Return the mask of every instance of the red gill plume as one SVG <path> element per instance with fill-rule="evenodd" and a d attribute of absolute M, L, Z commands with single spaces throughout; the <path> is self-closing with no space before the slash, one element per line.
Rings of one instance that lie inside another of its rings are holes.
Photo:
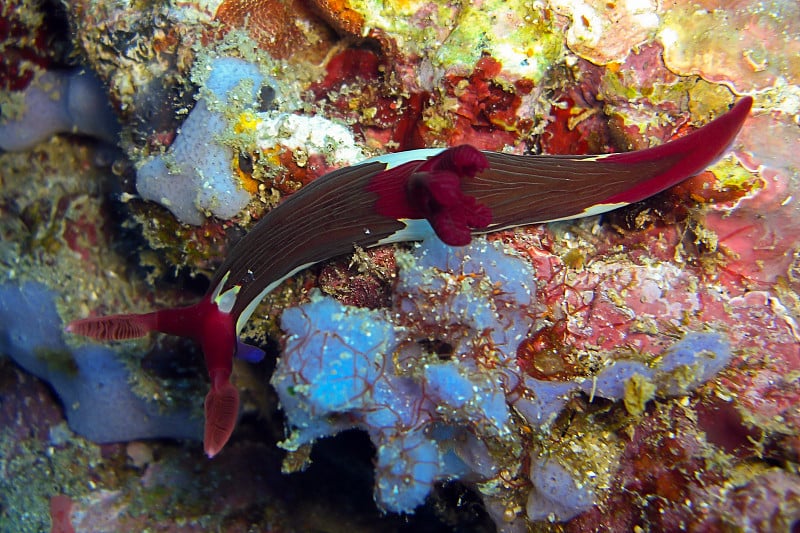
<path fill-rule="evenodd" d="M 377 175 L 367 189 L 379 195 L 374 208 L 380 215 L 400 219 L 427 219 L 441 240 L 450 246 L 462 246 L 470 243 L 472 230 L 486 228 L 492 222 L 492 213 L 488 207 L 477 202 L 474 197 L 464 194 L 461 188 L 461 180 L 465 177 L 472 177 L 488 168 L 489 164 L 484 154 L 470 145 L 462 145 L 447 149 L 425 161 L 413 161 L 387 170 Z"/>

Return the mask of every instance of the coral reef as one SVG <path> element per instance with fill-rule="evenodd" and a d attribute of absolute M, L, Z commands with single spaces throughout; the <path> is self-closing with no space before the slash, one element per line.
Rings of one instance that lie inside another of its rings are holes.
<path fill-rule="evenodd" d="M 20 152 L 0 154 L 0 311 L 0 472 L 0 530 L 43 531 L 52 525 L 88 530 L 470 531 L 791 530 L 800 522 L 800 325 L 798 154 L 800 16 L 792 0 L 714 2 L 498 1 L 226 0 L 133 2 L 12 0 L 0 6 L 0 121 L 44 128 Z M 273 207 L 329 170 L 390 151 L 461 144 L 522 154 L 606 153 L 645 148 L 679 137 L 717 116 L 744 94 L 754 97 L 753 112 L 728 156 L 704 173 L 656 197 L 605 216 L 495 233 L 458 251 L 429 240 L 414 249 L 382 247 L 342 257 L 290 277 L 255 311 L 243 335 L 279 361 L 236 364 L 233 379 L 242 393 L 240 432 L 213 462 L 178 440 L 199 434 L 193 412 L 207 387 L 195 348 L 159 337 L 101 347 L 64 339 L 63 323 L 89 314 L 181 305 L 206 291 L 206 279 L 241 235 Z M 94 71 L 92 110 L 65 119 L 66 93 L 47 99 L 42 88 L 85 78 L 64 76 Z M 119 120 L 118 153 L 73 133 L 87 117 L 108 125 L 109 107 Z M 216 91 L 209 83 L 218 61 L 234 64 L 239 83 Z M 210 182 L 232 193 L 198 200 Z M 146 173 L 156 160 L 163 166 L 150 193 Z M 154 437 L 146 442 L 98 445 L 83 437 L 103 442 Z"/>
<path fill-rule="evenodd" d="M 24 0 L 14 0 L 3 3 L 0 7 L 0 88 L 4 91 L 3 106 L 7 104 L 5 90 L 13 93 L 24 90 L 37 75 L 41 75 L 47 68 L 61 61 L 68 48 L 63 41 L 64 37 L 58 23 L 58 17 L 43 10 L 41 5 L 28 3 Z"/>
<path fill-rule="evenodd" d="M 410 512 L 423 503 L 435 480 L 464 478 L 485 483 L 497 477 L 501 471 L 521 473 L 529 468 L 532 487 L 525 505 L 528 519 L 565 521 L 590 508 L 599 500 L 595 490 L 606 475 L 588 478 L 575 463 L 567 470 L 555 449 L 532 452 L 529 466 L 525 443 L 530 436 L 519 429 L 527 426 L 545 434 L 574 393 L 581 389 L 589 396 L 623 401 L 629 412 L 640 416 L 652 398 L 685 395 L 714 376 L 731 361 L 731 347 L 718 333 L 691 333 L 660 355 L 660 360 L 650 367 L 639 361 L 611 361 L 596 375 L 578 382 L 536 380 L 525 375 L 517 365 L 516 346 L 532 325 L 536 302 L 531 267 L 519 257 L 503 254 L 501 243 L 478 239 L 466 247 L 452 248 L 432 238 L 401 257 L 395 301 L 388 313 L 346 306 L 312 292 L 310 303 L 283 312 L 281 323 L 287 334 L 285 349 L 272 378 L 292 432 L 281 445 L 293 453 L 320 438 L 355 427 L 367 430 L 377 450 L 375 497 L 380 506 L 395 512 Z"/>
<path fill-rule="evenodd" d="M 235 29 L 245 29 L 258 47 L 268 52 L 274 57 L 281 59 L 293 56 L 307 56 L 308 62 L 317 61 L 326 54 L 333 41 L 333 33 L 305 3 L 299 0 L 232 0 L 216 1 L 212 0 L 206 8 L 214 14 L 214 20 L 220 22 L 224 31 Z"/>
<path fill-rule="evenodd" d="M 740 92 L 759 90 L 781 83 L 796 85 L 800 79 L 800 61 L 797 53 L 800 46 L 797 41 L 798 31 L 793 25 L 800 13 L 800 9 L 795 3 L 775 1 L 759 4 L 740 0 L 728 4 L 725 10 L 718 10 L 714 2 L 675 2 L 665 12 L 656 37 L 664 46 L 664 62 L 669 69 L 680 75 L 698 74 L 708 81 L 730 85 Z M 764 39 L 765 35 L 775 36 L 775 39 Z M 736 31 L 744 27 L 747 31 Z"/>

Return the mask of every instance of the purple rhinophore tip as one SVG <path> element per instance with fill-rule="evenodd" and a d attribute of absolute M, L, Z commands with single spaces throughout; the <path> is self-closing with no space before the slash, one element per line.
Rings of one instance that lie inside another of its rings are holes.
<path fill-rule="evenodd" d="M 240 340 L 237 340 L 236 358 L 252 363 L 260 362 L 265 356 L 265 352 L 259 348 L 245 343 Z"/>

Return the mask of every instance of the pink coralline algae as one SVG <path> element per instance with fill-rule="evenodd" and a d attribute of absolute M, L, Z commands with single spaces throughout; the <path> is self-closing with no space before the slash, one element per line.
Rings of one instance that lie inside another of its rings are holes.
<path fill-rule="evenodd" d="M 53 63 L 60 59 L 63 50 L 53 44 L 57 41 L 53 21 L 44 16 L 44 13 L 20 0 L 4 2 L 0 8 L 0 69 L 0 89 L 8 91 L 20 91 L 26 88 L 31 81 Z"/>
<path fill-rule="evenodd" d="M 626 57 L 630 51 L 647 42 L 652 36 L 659 23 L 656 0 L 648 0 L 637 2 L 609 2 L 552 0 L 550 4 L 557 14 L 568 17 L 569 25 L 565 33 L 567 45 L 577 54 L 592 61 L 603 64 L 619 60 Z"/>
<path fill-rule="evenodd" d="M 761 90 L 779 83 L 796 85 L 800 71 L 799 49 L 800 25 L 800 12 L 796 3 L 780 1 L 758 2 L 751 0 L 736 0 L 722 4 L 715 0 L 674 0 L 667 2 L 644 1 L 638 2 L 608 2 L 590 1 L 568 2 L 554 0 L 549 3 L 555 12 L 566 17 L 566 43 L 574 53 L 597 64 L 622 63 L 630 53 L 656 41 L 664 48 L 664 63 L 672 71 L 682 76 L 699 75 L 706 80 L 731 86 L 738 92 Z"/>
<path fill-rule="evenodd" d="M 56 495 L 51 498 L 50 503 L 50 511 L 52 523 L 51 533 L 76 533 L 71 521 L 71 512 L 73 504 L 69 497 L 64 495 Z"/>

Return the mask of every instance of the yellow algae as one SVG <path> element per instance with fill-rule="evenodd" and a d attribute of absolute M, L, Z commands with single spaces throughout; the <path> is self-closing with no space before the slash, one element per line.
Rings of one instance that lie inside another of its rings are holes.
<path fill-rule="evenodd" d="M 538 82 L 554 63 L 563 59 L 562 35 L 554 29 L 549 9 L 540 4 L 516 0 L 488 0 L 480 3 L 464 2 L 452 2 L 437 5 L 428 1 L 408 0 L 401 2 L 386 2 L 378 0 L 351 0 L 349 6 L 364 18 L 364 31 L 379 30 L 389 34 L 406 55 L 422 57 L 434 66 L 445 70 L 461 67 L 469 71 L 485 53 L 501 62 L 506 72 Z"/>
<path fill-rule="evenodd" d="M 434 63 L 445 68 L 463 65 L 469 67 L 477 62 L 484 53 L 500 61 L 505 72 L 537 82 L 541 81 L 552 65 L 562 60 L 564 51 L 561 33 L 556 32 L 546 9 L 533 7 L 527 2 L 512 1 L 508 2 L 494 0 L 483 3 L 480 8 L 467 7 L 459 15 L 457 25 L 434 57 Z"/>
<path fill-rule="evenodd" d="M 234 126 L 234 133 L 254 132 L 260 122 L 260 121 L 256 115 L 250 111 L 246 111 L 239 115 L 238 120 Z"/>
<path fill-rule="evenodd" d="M 404 0 L 400 2 L 377 0 L 349 0 L 348 7 L 364 18 L 364 34 L 375 29 L 381 30 L 392 36 L 400 47 L 406 49 L 409 53 L 424 55 L 424 51 L 438 47 L 449 32 L 459 8 L 459 3 L 432 6 L 428 0 Z"/>
<path fill-rule="evenodd" d="M 763 179 L 756 173 L 752 172 L 744 167 L 739 160 L 734 157 L 729 155 L 713 165 L 709 169 L 714 175 L 717 181 L 714 185 L 714 189 L 721 192 L 729 192 L 733 190 L 745 191 L 749 196 L 764 187 Z"/>
<path fill-rule="evenodd" d="M 647 402 L 655 397 L 656 387 L 648 378 L 639 374 L 634 374 L 631 378 L 626 381 L 624 387 L 624 396 L 623 401 L 626 409 L 632 416 L 638 416 L 644 413 Z"/>
<path fill-rule="evenodd" d="M 235 154 L 231 163 L 231 169 L 238 178 L 241 187 L 251 194 L 256 194 L 258 191 L 260 182 L 253 178 L 253 171 L 252 167 L 249 169 L 243 168 L 242 162 L 243 158 L 239 154 Z"/>
<path fill-rule="evenodd" d="M 702 124 L 709 121 L 727 111 L 734 102 L 735 98 L 728 87 L 723 85 L 710 83 L 702 79 L 695 78 L 691 78 L 694 82 L 689 89 L 689 110 L 692 116 L 693 120 Z"/>

